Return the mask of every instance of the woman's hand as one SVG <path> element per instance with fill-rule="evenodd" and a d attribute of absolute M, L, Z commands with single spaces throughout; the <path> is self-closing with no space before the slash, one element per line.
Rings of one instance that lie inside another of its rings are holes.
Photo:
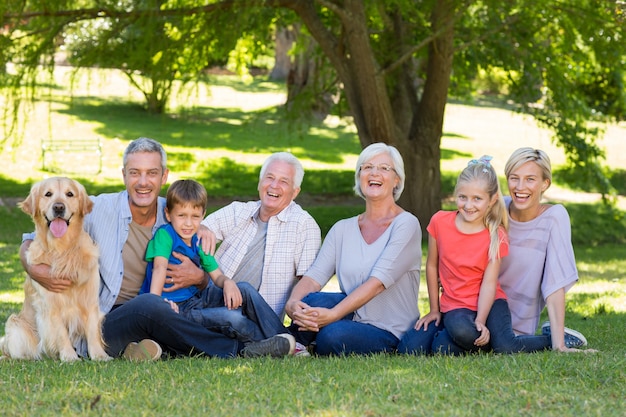
<path fill-rule="evenodd" d="M 553 351 L 565 353 L 595 353 L 599 352 L 598 350 L 594 349 L 587 349 L 569 348 L 565 346 L 554 348 L 553 347 Z"/>
<path fill-rule="evenodd" d="M 288 302 L 286 306 L 286 311 L 294 324 L 298 326 L 299 330 L 305 331 L 305 330 L 318 332 L 320 327 L 317 320 L 319 312 L 302 301 L 300 300 Z"/>
<path fill-rule="evenodd" d="M 299 330 L 304 331 L 311 331 L 318 332 L 323 327 L 338 320 L 337 315 L 333 309 L 318 307 L 308 307 L 294 313 L 293 322 L 299 326 Z"/>

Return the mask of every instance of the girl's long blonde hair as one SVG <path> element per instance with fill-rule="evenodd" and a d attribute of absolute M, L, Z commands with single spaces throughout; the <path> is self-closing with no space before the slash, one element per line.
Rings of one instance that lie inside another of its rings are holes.
<path fill-rule="evenodd" d="M 502 193 L 500 187 L 497 175 L 490 162 L 493 157 L 485 155 L 477 160 L 473 160 L 469 162 L 467 167 L 462 171 L 458 178 L 454 193 L 456 195 L 460 184 L 467 183 L 477 180 L 482 181 L 485 186 L 490 199 L 495 195 L 497 196 L 496 202 L 487 212 L 484 219 L 484 224 L 490 234 L 489 259 L 491 261 L 500 258 L 499 248 L 502 241 L 500 237 L 499 229 L 501 228 L 506 232 L 508 229 L 508 217 Z M 505 232 L 503 239 L 507 238 Z"/>

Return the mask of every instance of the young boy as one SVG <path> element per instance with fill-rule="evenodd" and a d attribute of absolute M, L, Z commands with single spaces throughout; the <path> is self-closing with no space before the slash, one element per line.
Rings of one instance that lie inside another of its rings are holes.
<path fill-rule="evenodd" d="M 240 307 L 242 302 L 242 295 L 235 282 L 226 277 L 219 268 L 213 256 L 202 251 L 198 244 L 196 233 L 201 222 L 204 218 L 208 199 L 206 190 L 202 185 L 193 180 L 177 180 L 169 187 L 166 197 L 165 217 L 169 223 L 160 227 L 148 244 L 145 258 L 148 263 L 145 280 L 142 287 L 142 292 L 148 292 L 161 296 L 171 302 L 174 309 L 183 311 L 187 306 L 186 302 L 196 295 L 200 291 L 194 286 L 177 289 L 163 294 L 163 288 L 171 287 L 172 283 L 167 276 L 167 263 L 180 263 L 173 253 L 177 252 L 185 255 L 207 272 L 214 283 L 224 291 L 224 303 L 227 308 L 232 309 Z"/>
<path fill-rule="evenodd" d="M 142 292 L 149 292 L 161 296 L 168 301 L 173 309 L 193 321 L 201 324 L 207 329 L 219 332 L 244 343 L 257 342 L 268 339 L 268 343 L 259 343 L 246 346 L 242 352 L 242 356 L 253 357 L 266 355 L 279 356 L 286 354 L 294 354 L 295 340 L 269 306 L 252 286 L 246 283 L 236 283 L 224 275 L 213 256 L 202 251 L 196 233 L 205 215 L 208 197 L 205 188 L 195 180 L 177 180 L 169 187 L 166 197 L 165 217 L 169 223 L 160 227 L 148 244 L 145 258 L 148 262 L 145 280 L 142 287 Z M 167 263 L 179 263 L 176 253 L 184 254 L 208 273 L 213 283 L 201 290 L 194 286 L 166 291 L 162 290 L 173 285 L 172 279 L 167 277 Z M 230 310 L 240 309 L 236 323 L 220 320 L 219 309 L 223 308 Z"/>

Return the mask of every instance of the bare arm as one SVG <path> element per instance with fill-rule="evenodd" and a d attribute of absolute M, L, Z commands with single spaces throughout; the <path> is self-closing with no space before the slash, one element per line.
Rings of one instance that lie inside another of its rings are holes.
<path fill-rule="evenodd" d="M 476 328 L 482 334 L 476 339 L 475 344 L 478 346 L 482 346 L 488 343 L 490 339 L 489 330 L 485 324 L 495 298 L 498 276 L 501 260 L 498 259 L 490 262 L 485 270 L 479 293 L 478 301 L 477 314 L 475 321 Z"/>
<path fill-rule="evenodd" d="M 153 269 L 150 288 L 150 293 L 161 296 L 164 288 L 167 271 L 168 259 L 160 256 L 156 256 L 153 260 Z"/>
<path fill-rule="evenodd" d="M 242 304 L 242 296 L 240 291 L 236 283 L 229 278 L 224 275 L 222 271 L 219 268 L 209 273 L 209 274 L 215 285 L 223 289 L 224 297 L 224 302 L 225 306 L 229 309 L 234 309 L 239 308 Z"/>
<path fill-rule="evenodd" d="M 339 303 L 329 311 L 330 314 L 320 320 L 320 327 L 322 327 L 338 320 L 355 311 L 370 301 L 379 294 L 385 290 L 384 284 L 377 278 L 372 276 L 366 281 L 358 287 Z"/>
<path fill-rule="evenodd" d="M 565 303 L 565 290 L 562 288 L 549 295 L 546 299 L 546 304 L 550 321 L 550 326 L 552 345 L 552 349 L 563 352 L 572 351 L 578 351 L 578 349 L 570 349 L 565 346 L 564 337 Z"/>
<path fill-rule="evenodd" d="M 429 298 L 430 312 L 425 316 L 420 318 L 415 325 L 415 329 L 418 330 L 423 326 L 424 330 L 427 330 L 428 324 L 435 321 L 435 325 L 439 325 L 441 319 L 440 306 L 440 302 L 439 298 L 440 290 L 438 270 L 438 251 L 436 241 L 436 239 L 429 235 L 427 260 L 426 263 L 426 278 Z"/>

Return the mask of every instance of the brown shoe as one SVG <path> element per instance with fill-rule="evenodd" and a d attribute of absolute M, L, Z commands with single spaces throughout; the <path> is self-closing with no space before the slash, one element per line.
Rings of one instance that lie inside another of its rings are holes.
<path fill-rule="evenodd" d="M 159 360 L 162 354 L 162 349 L 158 343 L 150 339 L 145 339 L 138 342 L 132 342 L 128 344 L 123 353 L 124 358 L 131 361 L 152 361 Z"/>

